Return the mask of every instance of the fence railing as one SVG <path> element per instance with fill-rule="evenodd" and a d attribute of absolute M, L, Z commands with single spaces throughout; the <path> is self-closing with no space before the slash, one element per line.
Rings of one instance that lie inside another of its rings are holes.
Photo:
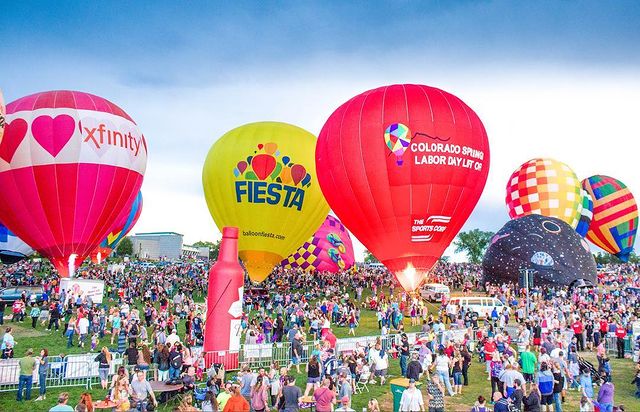
<path fill-rule="evenodd" d="M 606 336 L 605 341 L 605 347 L 608 353 L 617 353 L 617 337 L 613 336 Z M 628 354 L 633 354 L 635 349 L 633 340 L 628 335 L 624 340 L 624 351 L 625 355 Z"/>

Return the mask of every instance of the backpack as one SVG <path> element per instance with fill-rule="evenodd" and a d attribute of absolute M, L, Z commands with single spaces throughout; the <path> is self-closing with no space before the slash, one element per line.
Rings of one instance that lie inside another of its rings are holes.
<path fill-rule="evenodd" d="M 171 359 L 170 364 L 174 369 L 178 369 L 182 367 L 183 363 L 182 356 L 180 353 L 178 353 L 173 357 Z"/>

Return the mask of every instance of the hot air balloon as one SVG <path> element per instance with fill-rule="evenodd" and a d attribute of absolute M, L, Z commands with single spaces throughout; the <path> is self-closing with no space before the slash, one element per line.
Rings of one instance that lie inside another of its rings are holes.
<path fill-rule="evenodd" d="M 601 175 L 596 175 L 583 180 L 581 185 L 591 196 L 593 200 L 593 215 L 587 235 L 587 239 L 607 252 L 616 256 L 623 262 L 627 262 L 633 249 L 638 223 L 638 214 L 637 205 L 633 195 L 624 183 L 614 178 Z"/>
<path fill-rule="evenodd" d="M 382 87 L 358 95 L 341 106 L 329 117 L 321 131 L 316 149 L 316 167 L 321 188 L 331 208 L 344 225 L 394 274 L 405 290 L 412 291 L 416 289 L 456 235 L 474 208 L 485 185 L 489 167 L 489 146 L 485 129 L 477 115 L 460 99 L 444 91 L 427 86 L 407 84 Z"/>
<path fill-rule="evenodd" d="M 597 282 L 596 263 L 585 239 L 581 238 L 570 226 L 560 219 L 533 214 L 511 220 L 494 235 L 483 259 L 483 271 L 485 280 L 494 283 L 510 283 L 518 284 L 521 269 L 532 269 L 534 274 L 534 286 L 555 285 L 590 284 L 594 286 Z"/>
<path fill-rule="evenodd" d="M 97 248 L 94 249 L 91 254 L 91 259 L 93 263 L 100 263 L 110 255 L 112 251 L 116 249 L 121 240 L 127 235 L 137 222 L 142 210 L 142 193 L 139 191 L 128 215 L 125 215 L 121 221 L 117 223 L 115 227 L 100 244 Z"/>
<path fill-rule="evenodd" d="M 593 216 L 593 200 L 590 194 L 585 190 L 581 188 L 582 200 L 582 206 L 580 209 L 579 214 L 577 214 L 578 221 L 577 225 L 575 229 L 580 236 L 585 237 L 589 229 L 590 224 Z"/>
<path fill-rule="evenodd" d="M 577 226 L 582 208 L 582 199 L 580 182 L 576 175 L 570 167 L 563 163 L 552 159 L 542 158 L 536 158 L 528 161 L 515 170 L 509 179 L 506 189 L 506 202 L 510 217 L 514 218 L 534 214 L 558 218 L 564 221 L 574 228 Z"/>
<path fill-rule="evenodd" d="M 147 149 L 145 140 L 134 121 L 119 107 L 103 98 L 86 93 L 71 91 L 53 91 L 35 94 L 17 100 L 7 105 L 7 124 L 4 138 L 0 146 L 0 192 L 4 194 L 0 199 L 0 219 L 9 229 L 53 263 L 62 277 L 68 276 L 109 232 L 116 222 L 129 211 L 141 186 L 146 165 Z"/>
<path fill-rule="evenodd" d="M 6 109 L 2 92 L 2 90 L 0 90 L 0 144 L 2 141 L 6 124 L 5 116 L 6 114 Z"/>
<path fill-rule="evenodd" d="M 20 260 L 24 259 L 33 254 L 33 249 L 14 234 L 5 226 L 0 223 L 0 261 L 5 264 L 11 264 L 19 262 Z"/>
<path fill-rule="evenodd" d="M 316 271 L 336 273 L 341 270 L 349 269 L 355 261 L 352 242 L 349 234 L 347 230 L 337 218 L 329 215 L 321 226 L 314 234 L 311 238 L 280 264 L 286 268 L 300 268 L 306 271 Z"/>
<path fill-rule="evenodd" d="M 206 201 L 212 216 L 219 229 L 227 226 L 240 227 L 239 254 L 253 282 L 262 282 L 275 266 L 292 253 L 319 228 L 328 213 L 328 207 L 322 195 L 315 173 L 314 148 L 317 139 L 307 131 L 289 124 L 274 122 L 260 122 L 245 125 L 229 131 L 212 146 L 207 156 L 203 170 L 203 183 Z"/>

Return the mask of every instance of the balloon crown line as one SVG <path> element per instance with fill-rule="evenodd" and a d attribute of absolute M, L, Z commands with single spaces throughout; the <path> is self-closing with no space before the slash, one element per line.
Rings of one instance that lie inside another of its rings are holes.
<path fill-rule="evenodd" d="M 311 186 L 311 176 L 303 165 L 293 163 L 291 157 L 281 154 L 276 143 L 270 142 L 271 143 L 258 144 L 256 150 L 244 160 L 239 161 L 233 171 L 235 177 L 250 180 L 270 181 L 294 186 L 307 187 Z"/>

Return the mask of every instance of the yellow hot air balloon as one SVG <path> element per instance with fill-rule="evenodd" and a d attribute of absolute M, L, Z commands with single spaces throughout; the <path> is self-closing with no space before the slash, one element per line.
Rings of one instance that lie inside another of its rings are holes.
<path fill-rule="evenodd" d="M 203 169 L 203 182 L 205 197 L 211 214 L 220 231 L 224 226 L 235 226 L 240 228 L 239 255 L 246 267 L 250 277 L 255 282 L 261 282 L 267 277 L 271 270 L 309 238 L 320 227 L 329 211 L 317 180 L 315 162 L 316 137 L 305 130 L 289 124 L 276 122 L 259 122 L 245 125 L 229 131 L 213 144 L 207 156 Z"/>

